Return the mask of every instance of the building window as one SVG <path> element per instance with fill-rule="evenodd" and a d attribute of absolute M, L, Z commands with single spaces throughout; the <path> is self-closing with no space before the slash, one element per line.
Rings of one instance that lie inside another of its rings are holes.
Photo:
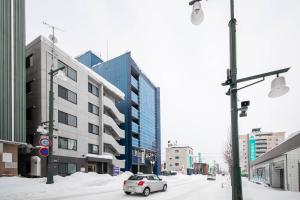
<path fill-rule="evenodd" d="M 98 97 L 99 97 L 99 88 L 94 85 L 90 83 L 88 83 L 88 91 Z"/>
<path fill-rule="evenodd" d="M 88 153 L 95 154 L 99 154 L 99 145 L 89 144 L 88 145 Z"/>
<path fill-rule="evenodd" d="M 32 54 L 26 57 L 26 69 L 32 67 L 33 65 L 33 54 Z"/>
<path fill-rule="evenodd" d="M 73 93 L 72 91 L 67 89 L 60 85 L 58 85 L 58 96 L 62 98 L 75 104 L 77 104 L 77 95 L 74 91 Z"/>
<path fill-rule="evenodd" d="M 172 158 L 169 158 L 169 160 L 172 160 Z"/>
<path fill-rule="evenodd" d="M 175 156 L 175 159 L 179 159 L 179 156 Z"/>
<path fill-rule="evenodd" d="M 77 117 L 61 111 L 58 111 L 58 122 L 68 125 L 72 126 L 77 127 Z"/>
<path fill-rule="evenodd" d="M 175 153 L 179 153 L 179 150 L 175 150 Z"/>
<path fill-rule="evenodd" d="M 76 172 L 76 164 L 70 163 L 59 163 L 58 166 L 58 173 L 62 175 L 68 175 L 72 174 Z"/>
<path fill-rule="evenodd" d="M 88 110 L 91 114 L 92 113 L 96 115 L 99 115 L 99 107 L 91 103 L 88 103 Z"/>
<path fill-rule="evenodd" d="M 62 98 L 75 104 L 77 104 L 77 94 L 67 89 L 60 85 L 58 85 L 58 96 Z"/>
<path fill-rule="evenodd" d="M 72 68 L 64 63 L 62 61 L 58 60 L 58 68 L 59 68 L 64 66 L 65 67 L 64 70 L 65 73 L 67 77 L 68 77 L 76 82 L 77 82 L 77 71 Z"/>
<path fill-rule="evenodd" d="M 28 94 L 32 92 L 32 86 L 33 80 L 32 80 L 26 83 L 26 94 Z"/>
<path fill-rule="evenodd" d="M 99 126 L 89 123 L 88 124 L 88 132 L 94 134 L 99 135 Z"/>
<path fill-rule="evenodd" d="M 75 140 L 67 138 L 62 137 L 58 137 L 58 148 L 63 149 L 72 150 L 77 151 L 77 140 Z"/>
<path fill-rule="evenodd" d="M 179 163 L 175 163 L 175 166 L 179 166 Z"/>

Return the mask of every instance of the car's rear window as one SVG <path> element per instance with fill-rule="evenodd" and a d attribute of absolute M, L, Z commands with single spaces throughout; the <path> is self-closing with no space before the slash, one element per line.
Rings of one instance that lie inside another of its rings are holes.
<path fill-rule="evenodd" d="M 145 177 L 142 176 L 139 176 L 133 175 L 134 176 L 130 176 L 128 180 L 141 180 Z"/>

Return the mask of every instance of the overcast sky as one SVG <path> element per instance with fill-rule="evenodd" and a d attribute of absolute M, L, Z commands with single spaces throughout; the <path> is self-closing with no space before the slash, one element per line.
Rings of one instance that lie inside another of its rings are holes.
<path fill-rule="evenodd" d="M 133 59 L 155 84 L 161 88 L 161 125 L 162 143 L 163 153 L 168 140 L 190 145 L 195 148 L 195 152 L 200 151 L 207 161 L 223 159 L 221 155 L 228 132 L 230 121 L 229 97 L 224 94 L 228 89 L 219 85 L 226 80 L 226 69 L 229 65 L 229 35 L 228 31 L 229 9 L 229 0 L 215 0 L 203 1 L 202 5 L 205 15 L 205 21 L 199 26 L 191 25 L 190 18 L 191 9 L 187 0 L 59 0 L 26 0 L 26 38 L 27 44 L 39 35 L 48 36 L 50 29 L 43 25 L 43 20 L 64 30 L 64 32 L 57 31 L 58 41 L 58 46 L 72 56 L 76 56 L 87 50 L 92 50 L 100 55 L 105 60 L 115 57 L 127 51 L 131 51 Z M 249 133 L 252 128 L 262 128 L 262 131 L 285 131 L 289 134 L 300 129 L 300 0 L 252 0 L 250 1 L 236 1 L 237 35 L 237 52 L 238 74 L 239 78 L 288 67 L 292 68 L 285 76 L 290 92 L 281 98 L 271 99 L 267 97 L 273 77 L 267 78 L 264 82 L 246 89 L 239 91 L 239 100 L 250 100 L 251 104 L 248 111 L 248 117 L 239 119 L 239 134 Z"/>

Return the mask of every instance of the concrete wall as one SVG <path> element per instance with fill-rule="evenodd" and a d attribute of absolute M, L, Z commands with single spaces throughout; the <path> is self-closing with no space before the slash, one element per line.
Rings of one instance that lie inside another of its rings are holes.
<path fill-rule="evenodd" d="M 299 170 L 300 164 L 300 148 L 298 148 L 296 149 L 291 151 L 287 153 L 287 164 L 288 182 L 288 189 L 291 191 L 300 191 L 300 182 L 299 184 L 300 178 L 300 173 L 299 175 L 300 169 Z"/>

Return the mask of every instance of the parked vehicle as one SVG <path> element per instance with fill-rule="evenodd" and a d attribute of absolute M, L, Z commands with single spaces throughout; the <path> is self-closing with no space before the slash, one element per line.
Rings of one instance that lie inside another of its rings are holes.
<path fill-rule="evenodd" d="M 161 171 L 161 175 L 164 176 L 168 176 L 177 175 L 177 172 L 175 171 Z"/>
<path fill-rule="evenodd" d="M 216 174 L 210 173 L 207 175 L 207 180 L 216 180 Z"/>
<path fill-rule="evenodd" d="M 124 190 L 125 194 L 129 195 L 132 193 L 134 193 L 143 194 L 144 196 L 148 196 L 151 192 L 162 191 L 166 191 L 167 189 L 167 182 L 158 177 L 157 175 L 153 174 L 137 174 L 129 177 L 128 180 L 125 180 L 123 186 L 123 192 Z"/>

